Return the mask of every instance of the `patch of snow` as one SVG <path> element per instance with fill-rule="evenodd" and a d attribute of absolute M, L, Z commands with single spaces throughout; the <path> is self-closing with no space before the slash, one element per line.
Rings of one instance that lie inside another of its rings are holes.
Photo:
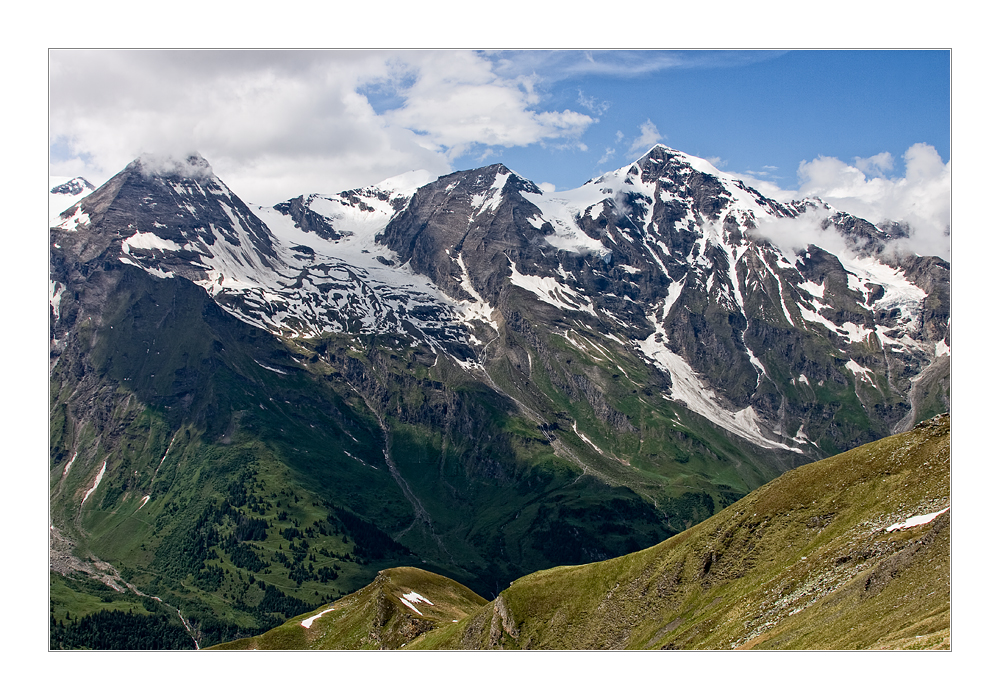
<path fill-rule="evenodd" d="M 950 349 L 945 339 L 943 338 L 937 342 L 935 346 L 935 357 L 939 357 L 945 355 L 950 355 Z"/>
<path fill-rule="evenodd" d="M 873 330 L 851 322 L 846 322 L 838 328 L 838 334 L 845 336 L 848 341 L 852 343 L 862 343 L 868 340 Z"/>
<path fill-rule="evenodd" d="M 176 242 L 160 238 L 156 234 L 149 232 L 137 232 L 128 238 L 122 241 L 122 251 L 127 254 L 131 247 L 144 250 L 181 250 L 181 247 Z"/>
<path fill-rule="evenodd" d="M 150 500 L 151 496 L 149 495 L 145 495 L 142 499 L 139 507 L 136 512 L 139 510 Z"/>
<path fill-rule="evenodd" d="M 788 269 L 795 269 L 794 263 L 788 261 L 786 257 L 779 250 L 775 250 L 776 255 L 776 259 L 775 263 L 779 268 Z"/>
<path fill-rule="evenodd" d="M 165 279 L 169 279 L 174 277 L 174 273 L 171 271 L 163 271 L 155 267 L 150 268 L 143 268 L 148 273 L 155 277 Z"/>
<path fill-rule="evenodd" d="M 59 215 L 95 190 L 81 177 L 49 176 L 49 221 L 58 221 Z M 70 191 L 54 193 L 50 190 L 59 188 L 64 185 L 69 185 L 75 183 L 79 192 L 74 194 Z"/>
<path fill-rule="evenodd" d="M 858 278 L 860 286 L 872 284 L 880 285 L 884 291 L 883 296 L 873 304 L 873 309 L 885 309 L 900 308 L 902 322 L 911 329 L 919 324 L 921 304 L 928 295 L 924 290 L 907 280 L 903 271 L 892 267 L 874 258 L 859 258 L 846 253 L 842 253 L 838 256 L 845 270 L 849 273 L 848 279 L 850 284 L 852 275 Z"/>
<path fill-rule="evenodd" d="M 332 607 L 324 610 L 312 616 L 301 621 L 300 624 L 303 627 L 309 629 L 315 621 L 330 611 L 335 609 Z"/>
<path fill-rule="evenodd" d="M 760 259 L 777 283 L 780 303 L 785 316 L 791 326 L 795 328 L 795 324 L 786 305 L 783 292 L 784 283 L 780 275 L 774 272 L 767 260 L 765 255 L 761 254 Z M 776 257 L 776 261 L 779 268 L 790 268 L 794 269 L 794 265 L 786 261 L 779 253 Z M 780 264 L 784 261 L 785 265 Z"/>
<path fill-rule="evenodd" d="M 805 290 L 809 295 L 815 298 L 822 299 L 825 293 L 825 279 L 821 285 L 805 280 L 796 284 L 801 289 Z"/>
<path fill-rule="evenodd" d="M 56 321 L 59 321 L 60 313 L 61 295 L 65 288 L 63 287 L 61 283 L 50 280 L 49 282 L 50 292 L 50 305 Z"/>
<path fill-rule="evenodd" d="M 434 604 L 428 599 L 419 594 L 412 590 L 410 593 L 404 595 L 404 599 L 405 598 L 410 601 L 415 603 L 420 602 L 426 603 L 433 606 Z"/>
<path fill-rule="evenodd" d="M 869 369 L 863 367 L 852 359 L 845 364 L 846 368 L 856 375 L 862 375 L 863 378 L 874 386 L 877 386 L 874 379 L 874 373 Z"/>
<path fill-rule="evenodd" d="M 796 302 L 798 308 L 803 319 L 808 322 L 817 323 L 827 328 L 835 333 L 838 331 L 838 327 L 831 321 L 815 311 L 800 303 Z"/>
<path fill-rule="evenodd" d="M 945 512 L 949 510 L 950 506 L 936 512 L 918 516 L 913 516 L 909 518 L 904 522 L 896 523 L 886 528 L 885 532 L 891 532 L 897 530 L 908 529 L 929 523 Z"/>
<path fill-rule="evenodd" d="M 463 317 L 467 322 L 474 319 L 483 321 L 499 333 L 498 323 L 493 319 L 494 311 L 493 307 L 481 297 L 472 284 L 471 279 L 461 253 L 460 253 L 456 261 L 462 271 L 461 287 L 474 298 L 473 302 L 464 301 L 459 303 L 463 311 Z"/>
<path fill-rule="evenodd" d="M 77 204 L 72 213 L 65 217 L 58 218 L 54 226 L 66 231 L 76 231 L 79 226 L 87 226 L 90 222 L 89 215 L 85 212 L 83 212 L 80 204 Z"/>
<path fill-rule="evenodd" d="M 400 598 L 404 605 L 414 612 L 422 617 L 425 615 L 421 612 L 420 612 L 414 604 L 404 598 Z"/>
<path fill-rule="evenodd" d="M 542 301 L 558 308 L 571 311 L 585 311 L 591 314 L 597 315 L 592 302 L 585 297 L 577 293 L 553 277 L 538 277 L 530 275 L 524 275 L 517 271 L 516 264 L 511 262 L 511 275 L 510 279 L 513 284 L 531 292 Z"/>
<path fill-rule="evenodd" d="M 573 426 L 574 433 L 579 437 L 587 444 L 601 455 L 605 455 L 604 451 L 595 444 L 584 434 L 579 431 L 577 427 L 577 423 L 578 422 L 574 421 Z"/>
<path fill-rule="evenodd" d="M 414 591 L 412 591 L 399 598 L 400 601 L 419 615 L 423 616 L 423 614 L 416 608 L 415 603 L 425 603 L 433 606 L 434 604 L 426 598 Z"/>
<path fill-rule="evenodd" d="M 848 285 L 850 289 L 866 294 L 869 291 L 867 285 L 859 276 L 852 272 L 848 272 Z"/>
<path fill-rule="evenodd" d="M 375 466 L 365 463 L 364 461 L 357 457 L 344 450 L 344 454 L 365 466 L 367 466 L 373 469 L 378 470 Z M 352 436 L 350 436 L 356 443 L 357 439 Z"/>
<path fill-rule="evenodd" d="M 105 473 L 106 469 L 107 460 L 105 460 L 92 486 L 85 494 L 81 503 L 81 507 L 86 501 L 97 489 Z"/>
<path fill-rule="evenodd" d="M 596 183 L 589 183 L 575 190 L 538 194 L 523 191 L 522 196 L 537 207 L 541 212 L 541 219 L 553 226 L 554 233 L 546 237 L 546 242 L 559 249 L 572 251 L 582 255 L 596 254 L 602 257 L 610 255 L 611 251 L 599 241 L 588 236 L 577 224 L 578 218 L 594 205 L 603 201 L 607 197 Z"/>
<path fill-rule="evenodd" d="M 69 462 L 65 466 L 62 474 L 64 478 L 68 473 L 76 458 L 77 458 L 78 452 L 74 452 L 74 454 Z"/>
<path fill-rule="evenodd" d="M 473 218 L 481 213 L 494 210 L 502 203 L 503 199 L 502 191 L 511 174 L 510 172 L 502 173 L 497 172 L 494 181 L 484 195 L 473 195 L 471 199 L 471 205 L 474 210 Z"/>

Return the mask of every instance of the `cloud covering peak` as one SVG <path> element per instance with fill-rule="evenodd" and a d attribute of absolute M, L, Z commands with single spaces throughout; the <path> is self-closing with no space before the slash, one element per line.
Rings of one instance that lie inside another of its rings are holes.
<path fill-rule="evenodd" d="M 202 182 L 212 178 L 214 174 L 211 165 L 199 153 L 193 153 L 180 157 L 168 154 L 156 154 L 144 153 L 136 161 L 143 175 L 147 177 L 156 176 L 177 176 Z"/>
<path fill-rule="evenodd" d="M 896 161 L 890 153 L 884 152 L 867 158 L 857 157 L 853 165 L 832 157 L 820 156 L 810 161 L 801 161 L 798 171 L 799 185 L 798 190 L 784 190 L 771 182 L 747 175 L 740 175 L 767 196 L 786 202 L 814 197 L 822 200 L 836 209 L 865 219 L 877 225 L 892 221 L 905 224 L 909 231 L 909 237 L 899 242 L 898 247 L 922 255 L 935 255 L 947 260 L 951 257 L 950 221 L 951 217 L 951 162 L 944 163 L 934 146 L 917 142 L 902 155 L 906 171 L 899 177 L 890 176 Z M 821 216 L 817 214 L 763 227 L 761 233 L 783 247 L 800 247 L 802 241 L 810 238 L 836 245 L 829 237 L 830 231 L 821 232 L 818 227 Z"/>

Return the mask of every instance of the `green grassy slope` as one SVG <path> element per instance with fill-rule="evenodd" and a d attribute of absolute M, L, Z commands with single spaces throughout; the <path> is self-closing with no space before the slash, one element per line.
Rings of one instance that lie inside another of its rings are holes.
<path fill-rule="evenodd" d="M 913 429 L 787 473 L 695 527 L 652 548 L 612 560 L 576 567 L 562 567 L 532 574 L 513 583 L 496 601 L 460 623 L 427 635 L 412 645 L 416 648 L 715 648 L 795 648 L 828 649 L 891 648 L 946 648 L 950 645 L 950 510 L 924 525 L 887 532 L 887 528 L 912 516 L 937 512 L 950 506 L 950 418 L 944 414 Z"/>
<path fill-rule="evenodd" d="M 469 589 L 445 577 L 410 567 L 400 567 L 382 571 L 372 583 L 351 595 L 306 615 L 301 615 L 276 628 L 254 638 L 236 640 L 212 648 L 219 649 L 393 649 L 402 647 L 421 634 L 457 622 L 483 606 L 487 601 Z"/>
<path fill-rule="evenodd" d="M 788 472 L 696 526 L 651 548 L 606 561 L 539 571 L 516 581 L 491 602 L 433 627 L 405 645 L 409 649 L 517 648 L 528 649 L 724 649 L 745 648 L 856 649 L 879 648 L 935 649 L 950 648 L 950 509 L 950 417 L 942 414 L 912 430 Z M 373 590 L 384 585 L 383 574 L 365 593 L 343 599 L 324 624 L 324 648 L 356 648 L 361 631 L 386 627 L 374 618 Z M 318 648 L 319 643 L 291 624 L 231 647 Z M 890 525 L 945 510 L 928 523 L 890 530 Z M 446 588 L 450 585 L 434 577 L 435 585 Z"/>

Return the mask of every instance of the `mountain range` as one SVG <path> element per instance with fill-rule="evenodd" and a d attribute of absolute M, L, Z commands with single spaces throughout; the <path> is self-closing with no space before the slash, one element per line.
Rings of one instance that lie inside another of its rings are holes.
<path fill-rule="evenodd" d="M 125 608 L 147 618 L 178 620 L 202 646 L 261 631 L 364 586 L 388 566 L 415 566 L 454 579 L 487 600 L 525 574 L 559 565 L 600 561 L 645 549 L 704 520 L 790 469 L 905 430 L 949 408 L 950 269 L 946 260 L 907 253 L 905 223 L 866 221 L 816 199 L 780 203 L 695 157 L 658 145 L 635 162 L 567 192 L 547 192 L 500 164 L 435 178 L 418 171 L 336 195 L 306 194 L 272 206 L 247 205 L 218 178 L 203 158 L 140 157 L 96 190 L 78 178 L 49 195 L 73 200 L 50 227 L 50 468 L 54 622 Z M 790 248 L 769 232 L 800 225 L 817 242 Z M 118 588 L 114 602 L 95 594 L 94 578 Z"/>

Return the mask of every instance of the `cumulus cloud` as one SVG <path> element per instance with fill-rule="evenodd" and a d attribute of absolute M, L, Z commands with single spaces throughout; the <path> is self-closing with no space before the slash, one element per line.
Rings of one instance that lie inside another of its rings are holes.
<path fill-rule="evenodd" d="M 147 179 L 153 176 L 169 176 L 174 175 L 199 181 L 209 180 L 214 174 L 210 164 L 197 154 L 190 154 L 184 158 L 179 158 L 172 155 L 154 154 L 141 154 L 139 161 L 140 170 Z"/>
<path fill-rule="evenodd" d="M 417 55 L 421 58 L 415 65 L 416 79 L 401 92 L 406 104 L 383 115 L 387 122 L 419 134 L 419 141 L 430 150 L 445 152 L 450 160 L 463 154 L 475 143 L 507 147 L 524 146 L 552 139 L 576 140 L 594 121 L 592 117 L 566 109 L 561 112 L 537 111 L 531 108 L 541 100 L 535 89 L 536 76 L 498 77 L 489 61 L 476 55 L 459 52 L 430 52 Z"/>
<path fill-rule="evenodd" d="M 855 157 L 855 166 L 865 174 L 871 176 L 882 176 L 894 170 L 895 164 L 893 157 L 889 152 L 883 152 L 868 158 Z"/>
<path fill-rule="evenodd" d="M 951 190 L 951 163 L 944 163 L 934 147 L 922 142 L 910 147 L 903 156 L 906 173 L 900 178 L 891 178 L 881 174 L 893 161 L 888 153 L 861 160 L 861 165 L 878 174 L 870 176 L 856 165 L 852 166 L 833 158 L 822 157 L 801 164 L 799 170 L 800 186 L 798 192 L 800 196 L 817 196 L 837 208 L 862 217 L 877 224 L 887 220 L 905 222 L 911 227 L 909 245 L 914 252 L 950 258 L 950 241 L 949 237 Z"/>
<path fill-rule="evenodd" d="M 834 253 L 839 253 L 847 249 L 845 242 L 833 226 L 824 227 L 820 224 L 829 216 L 830 212 L 819 208 L 808 209 L 800 216 L 793 218 L 769 220 L 761 223 L 756 234 L 773 242 L 787 257 L 791 258 L 812 244 Z"/>
<path fill-rule="evenodd" d="M 951 164 L 943 162 L 936 149 L 927 144 L 919 143 L 910 147 L 903 155 L 905 171 L 901 176 L 892 177 L 887 174 L 895 170 L 895 159 L 888 151 L 869 157 L 855 157 L 853 165 L 832 157 L 820 156 L 810 161 L 802 161 L 798 170 L 799 186 L 794 190 L 781 187 L 760 172 L 738 175 L 766 196 L 784 202 L 816 196 L 835 208 L 861 217 L 875 224 L 892 221 L 908 224 L 910 232 L 909 239 L 899 246 L 922 255 L 936 255 L 950 260 Z M 817 228 L 808 217 L 803 217 L 801 231 L 794 231 L 797 225 L 788 221 L 768 234 L 793 245 L 802 235 L 815 235 Z"/>
<path fill-rule="evenodd" d="M 411 169 L 425 169 L 437 175 L 449 172 L 454 158 L 473 149 L 551 143 L 578 147 L 581 134 L 595 121 L 591 116 L 569 110 L 558 112 L 538 110 L 537 77 L 532 74 L 499 75 L 494 62 L 475 52 L 254 51 L 53 51 L 50 55 L 50 171 L 84 176 L 99 184 L 144 152 L 181 156 L 197 151 L 207 158 L 218 175 L 249 201 L 267 205 L 308 191 L 332 192 L 371 183 Z"/>
<path fill-rule="evenodd" d="M 650 148 L 658 143 L 662 143 L 665 139 L 659 132 L 655 124 L 648 118 L 644 123 L 639 126 L 640 131 L 640 135 L 634 140 L 630 146 L 627 157 L 632 158 L 643 154 Z"/>

